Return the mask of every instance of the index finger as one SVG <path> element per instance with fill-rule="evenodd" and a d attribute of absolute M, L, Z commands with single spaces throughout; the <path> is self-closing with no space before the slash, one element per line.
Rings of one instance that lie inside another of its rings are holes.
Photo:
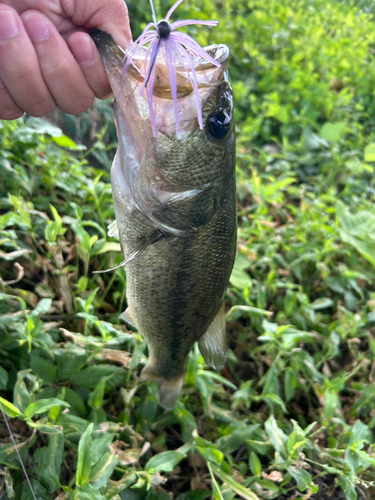
<path fill-rule="evenodd" d="M 132 38 L 127 7 L 123 0 L 108 0 L 104 2 L 101 0 L 92 0 L 89 2 L 82 2 L 75 0 L 76 7 L 71 19 L 74 23 L 80 26 L 84 26 L 89 29 L 96 28 L 109 33 L 117 44 L 124 49 L 128 47 Z"/>
<path fill-rule="evenodd" d="M 32 10 L 36 9 L 46 15 L 56 27 L 61 34 L 69 33 L 78 27 L 89 29 L 96 28 L 111 34 L 116 43 L 126 50 L 132 39 L 127 8 L 123 0 L 87 0 L 75 0 L 68 2 L 61 0 L 39 0 L 36 8 L 35 0 L 1 0 L 1 3 L 9 5 L 20 14 L 27 10 Z"/>

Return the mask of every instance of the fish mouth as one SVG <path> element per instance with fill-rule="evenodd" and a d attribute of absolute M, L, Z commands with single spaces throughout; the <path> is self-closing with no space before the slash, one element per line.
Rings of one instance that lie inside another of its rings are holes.
<path fill-rule="evenodd" d="M 143 137 L 153 135 L 150 120 L 150 104 L 147 97 L 147 92 L 141 91 L 145 78 L 145 60 L 147 49 L 142 47 L 138 50 L 128 66 L 126 78 L 123 78 L 123 70 L 126 59 L 126 53 L 116 45 L 111 36 L 99 30 L 92 30 L 90 33 L 100 53 L 114 94 L 121 111 L 137 122 L 138 134 L 141 130 Z M 173 139 L 185 139 L 193 133 L 198 127 L 196 97 L 185 68 L 179 60 L 175 60 L 177 104 L 180 121 L 179 133 L 176 137 L 176 124 L 174 110 L 175 103 L 173 99 L 167 68 L 162 54 L 160 52 L 155 62 L 155 76 L 152 94 L 153 98 L 153 107 L 156 119 L 156 131 Z M 193 61 L 201 108 L 203 110 L 213 93 L 226 77 L 226 65 L 229 54 L 229 48 L 221 43 L 203 48 L 211 57 L 221 65 L 218 67 L 206 60 L 194 57 Z"/>

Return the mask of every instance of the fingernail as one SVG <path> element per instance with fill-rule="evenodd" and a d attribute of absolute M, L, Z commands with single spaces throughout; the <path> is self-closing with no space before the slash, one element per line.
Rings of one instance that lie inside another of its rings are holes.
<path fill-rule="evenodd" d="M 88 66 L 94 63 L 96 57 L 95 48 L 91 39 L 92 38 L 82 36 L 79 41 L 79 43 L 75 44 L 74 49 L 74 55 L 76 59 L 79 64 L 84 66 Z"/>
<path fill-rule="evenodd" d="M 29 16 L 25 16 L 24 21 L 26 29 L 30 38 L 33 42 L 37 42 L 47 40 L 49 36 L 49 30 L 47 21 L 43 15 L 35 14 L 30 14 Z"/>
<path fill-rule="evenodd" d="M 0 11 L 0 40 L 6 40 L 14 36 L 19 32 L 18 25 L 16 17 L 14 13 L 10 11 Z"/>

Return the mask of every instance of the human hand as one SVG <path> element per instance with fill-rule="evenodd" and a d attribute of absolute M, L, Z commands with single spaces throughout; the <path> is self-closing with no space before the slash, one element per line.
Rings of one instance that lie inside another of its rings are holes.
<path fill-rule="evenodd" d="M 71 114 L 78 114 L 89 108 L 93 102 L 95 96 L 103 99 L 111 96 L 111 91 L 101 58 L 94 43 L 88 34 L 89 29 L 97 28 L 111 34 L 118 45 L 125 49 L 130 44 L 131 36 L 127 9 L 124 0 L 0 0 L 0 119 L 12 120 L 21 117 L 25 111 L 32 116 L 42 116 L 52 111 L 57 107 Z"/>

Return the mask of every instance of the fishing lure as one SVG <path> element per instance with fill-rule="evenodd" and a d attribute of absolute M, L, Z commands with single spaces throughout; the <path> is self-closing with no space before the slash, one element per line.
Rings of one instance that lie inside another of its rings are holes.
<path fill-rule="evenodd" d="M 185 33 L 176 31 L 177 29 L 187 25 L 199 24 L 217 27 L 218 21 L 183 20 L 170 23 L 169 19 L 174 11 L 184 0 L 177 0 L 169 10 L 165 18 L 157 22 L 153 1 L 150 0 L 153 22 L 148 24 L 140 36 L 126 51 L 125 63 L 123 71 L 122 80 L 118 96 L 121 94 L 126 75 L 133 58 L 140 49 L 148 44 L 143 65 L 144 80 L 140 90 L 140 96 L 146 91 L 150 112 L 151 124 L 154 136 L 156 136 L 156 123 L 153 105 L 153 91 L 156 67 L 155 63 L 159 52 L 163 55 L 164 61 L 167 69 L 174 109 L 177 135 L 179 131 L 179 120 L 176 75 L 176 60 L 180 62 L 185 71 L 194 93 L 195 97 L 199 127 L 203 129 L 202 113 L 199 96 L 198 84 L 195 71 L 194 58 L 200 58 L 220 68 L 220 63 L 214 60 L 195 40 Z"/>

